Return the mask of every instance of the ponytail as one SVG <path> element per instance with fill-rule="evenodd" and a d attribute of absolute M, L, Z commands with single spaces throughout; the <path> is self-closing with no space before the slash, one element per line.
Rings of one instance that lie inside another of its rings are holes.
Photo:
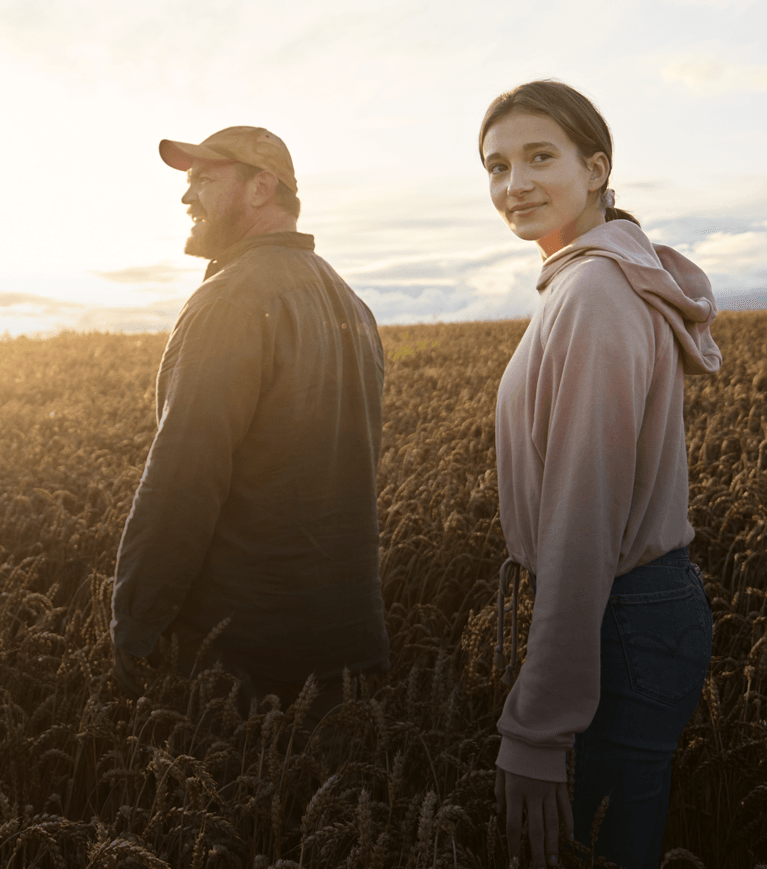
<path fill-rule="evenodd" d="M 605 210 L 605 217 L 606 221 L 616 220 L 620 219 L 629 221 L 641 227 L 640 222 L 631 214 L 625 210 L 613 207 L 610 207 Z"/>
<path fill-rule="evenodd" d="M 615 207 L 615 191 L 611 188 L 607 188 L 607 180 L 603 186 L 601 196 L 600 205 L 605 211 L 605 220 L 608 221 L 622 219 L 632 222 L 638 226 L 641 226 L 638 220 L 628 212 Z"/>

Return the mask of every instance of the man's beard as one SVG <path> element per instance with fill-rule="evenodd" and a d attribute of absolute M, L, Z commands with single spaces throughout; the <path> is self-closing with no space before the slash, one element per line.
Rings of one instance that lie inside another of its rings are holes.
<path fill-rule="evenodd" d="M 242 220 L 245 215 L 245 210 L 242 203 L 233 203 L 224 215 L 219 218 L 209 219 L 206 215 L 204 222 L 196 224 L 185 245 L 184 252 L 190 255 L 208 259 L 214 259 L 242 238 Z"/>

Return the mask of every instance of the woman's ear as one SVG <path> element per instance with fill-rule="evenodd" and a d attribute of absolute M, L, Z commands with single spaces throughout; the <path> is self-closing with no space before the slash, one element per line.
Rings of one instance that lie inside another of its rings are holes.
<path fill-rule="evenodd" d="M 610 164 L 605 152 L 597 152 L 589 159 L 588 164 L 591 171 L 589 182 L 589 190 L 591 191 L 600 189 L 609 177 L 610 171 Z"/>

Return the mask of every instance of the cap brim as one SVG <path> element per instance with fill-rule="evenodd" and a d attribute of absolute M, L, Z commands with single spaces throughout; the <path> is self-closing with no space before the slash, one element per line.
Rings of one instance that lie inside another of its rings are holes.
<path fill-rule="evenodd" d="M 228 157 L 202 145 L 197 145 L 164 139 L 160 141 L 159 148 L 160 156 L 165 163 L 175 169 L 186 171 L 190 169 L 194 161 L 232 162 L 232 158 Z"/>

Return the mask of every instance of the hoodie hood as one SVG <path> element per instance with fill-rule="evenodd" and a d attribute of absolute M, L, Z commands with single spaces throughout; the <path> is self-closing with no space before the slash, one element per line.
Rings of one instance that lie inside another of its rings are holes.
<path fill-rule="evenodd" d="M 681 349 L 684 374 L 703 374 L 716 372 L 721 367 L 721 353 L 710 334 L 710 326 L 718 312 L 710 282 L 704 272 L 687 258 L 670 247 L 651 243 L 640 227 L 628 220 L 615 220 L 602 224 L 586 233 L 545 261 L 536 287 L 541 293 L 561 271 L 586 257 L 603 256 L 614 260 L 620 267 L 634 291 L 647 303 L 661 312 L 671 327 Z"/>

